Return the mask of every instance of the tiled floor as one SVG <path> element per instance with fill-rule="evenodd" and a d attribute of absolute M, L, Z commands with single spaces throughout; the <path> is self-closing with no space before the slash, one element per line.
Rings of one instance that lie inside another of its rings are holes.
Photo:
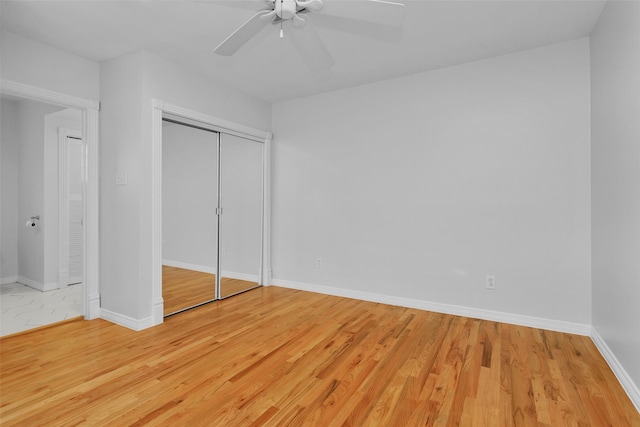
<path fill-rule="evenodd" d="M 13 283 L 0 286 L 0 336 L 3 336 L 79 316 L 81 312 L 82 284 L 72 285 L 65 288 L 46 292 L 42 292 L 27 286 L 17 283 Z"/>

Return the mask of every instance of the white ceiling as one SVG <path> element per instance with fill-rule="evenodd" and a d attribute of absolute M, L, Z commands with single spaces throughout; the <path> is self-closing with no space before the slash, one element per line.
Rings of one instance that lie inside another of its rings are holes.
<path fill-rule="evenodd" d="M 371 82 L 589 36 L 602 10 L 605 1 L 560 0 L 468 1 L 432 1 L 404 0 L 406 14 L 402 28 L 377 27 L 352 20 L 313 15 L 315 26 L 336 64 L 327 72 L 312 71 L 294 47 L 286 32 L 305 30 L 285 28 L 284 40 L 278 37 L 279 26 L 270 25 L 231 57 L 218 56 L 212 52 L 218 44 L 265 5 L 262 0 L 193 1 L 183 0 L 104 1 L 96 0 L 72 1 L 26 1 L 0 0 L 1 28 L 99 62 L 138 50 L 150 51 L 269 102 L 274 102 Z M 324 0 L 350 2 L 355 8 L 361 0 Z"/>

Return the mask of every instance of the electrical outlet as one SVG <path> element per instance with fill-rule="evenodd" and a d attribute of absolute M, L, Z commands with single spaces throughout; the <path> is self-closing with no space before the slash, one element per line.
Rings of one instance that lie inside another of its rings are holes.
<path fill-rule="evenodd" d="M 120 170 L 116 172 L 116 174 L 115 181 L 116 185 L 120 186 L 127 185 L 128 183 L 128 175 L 127 171 Z"/>
<path fill-rule="evenodd" d="M 495 276 L 487 275 L 486 278 L 486 289 L 493 290 L 495 290 L 496 289 Z"/>
<path fill-rule="evenodd" d="M 323 265 L 323 259 L 321 258 L 317 258 L 316 261 L 316 266 L 318 267 L 322 267 Z"/>

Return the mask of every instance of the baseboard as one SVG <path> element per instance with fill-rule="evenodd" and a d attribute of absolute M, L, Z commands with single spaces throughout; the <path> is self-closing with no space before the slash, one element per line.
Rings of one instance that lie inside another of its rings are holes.
<path fill-rule="evenodd" d="M 45 292 L 58 289 L 58 282 L 42 283 L 21 276 L 17 276 L 16 282 L 20 283 L 40 291 Z"/>
<path fill-rule="evenodd" d="M 163 259 L 162 264 L 166 266 L 179 268 L 211 274 L 216 274 L 218 269 L 214 266 L 206 266 L 188 263 L 172 260 Z M 226 277 L 236 279 L 250 281 L 255 282 L 259 282 L 259 275 L 254 275 L 224 270 L 221 271 L 222 277 Z"/>
<path fill-rule="evenodd" d="M 89 296 L 88 308 L 86 306 L 85 319 L 87 320 L 91 320 L 96 318 L 100 318 L 101 311 L 100 306 L 100 293 L 94 293 Z M 86 286 L 85 291 L 86 293 Z"/>
<path fill-rule="evenodd" d="M 640 412 L 640 390 L 617 359 L 602 337 L 593 326 L 591 332 L 591 338 L 594 343 L 612 370 L 638 411 Z"/>
<path fill-rule="evenodd" d="M 277 286 L 361 300 L 418 309 L 435 312 L 499 322 L 580 335 L 587 336 L 591 334 L 591 325 L 535 317 L 475 308 L 413 299 L 353 290 L 276 279 L 272 279 L 271 284 Z"/>
<path fill-rule="evenodd" d="M 162 264 L 166 266 L 179 268 L 191 270 L 201 272 L 212 274 L 217 274 L 217 266 L 206 266 L 188 263 L 179 261 L 163 259 Z"/>
<path fill-rule="evenodd" d="M 100 311 L 100 318 L 135 331 L 138 331 L 154 326 L 153 319 L 152 317 L 145 318 L 141 319 L 135 319 L 125 315 L 118 313 L 102 308 Z"/>
<path fill-rule="evenodd" d="M 221 273 L 221 277 L 241 280 L 259 283 L 260 279 L 259 275 L 254 275 L 223 270 Z"/>
<path fill-rule="evenodd" d="M 158 325 L 164 322 L 164 304 L 163 299 L 160 295 L 160 297 L 154 299 L 152 307 L 152 318 L 154 326 Z"/>
<path fill-rule="evenodd" d="M 16 282 L 30 287 L 37 290 L 42 291 L 44 291 L 44 285 L 43 283 L 20 276 L 18 276 Z"/>
<path fill-rule="evenodd" d="M 43 291 L 48 291 L 55 290 L 60 288 L 58 282 L 51 282 L 49 283 L 45 283 L 43 289 L 44 287 Z"/>
<path fill-rule="evenodd" d="M 0 285 L 2 285 L 14 283 L 18 282 L 18 276 L 7 276 L 9 277 L 0 278 Z"/>
<path fill-rule="evenodd" d="M 272 282 L 272 277 L 273 277 L 271 269 L 268 269 L 264 278 L 263 279 L 263 286 L 270 286 Z"/>

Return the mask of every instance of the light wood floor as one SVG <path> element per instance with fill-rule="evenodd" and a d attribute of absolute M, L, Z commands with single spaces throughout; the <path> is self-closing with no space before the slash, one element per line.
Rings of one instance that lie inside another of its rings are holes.
<path fill-rule="evenodd" d="M 162 266 L 162 292 L 164 304 L 164 313 L 165 315 L 212 300 L 216 298 L 215 274 L 201 272 L 169 266 Z M 258 283 L 224 277 L 221 280 L 221 293 L 223 298 L 251 288 L 256 287 Z"/>
<path fill-rule="evenodd" d="M 133 425 L 188 426 L 340 426 L 401 426 L 434 425 L 491 426 L 640 426 L 640 416 L 589 338 L 274 287 L 263 287 L 168 318 L 164 324 L 137 333 L 102 320 L 73 321 L 0 339 L 1 381 L 0 425 L 7 426 Z"/>

